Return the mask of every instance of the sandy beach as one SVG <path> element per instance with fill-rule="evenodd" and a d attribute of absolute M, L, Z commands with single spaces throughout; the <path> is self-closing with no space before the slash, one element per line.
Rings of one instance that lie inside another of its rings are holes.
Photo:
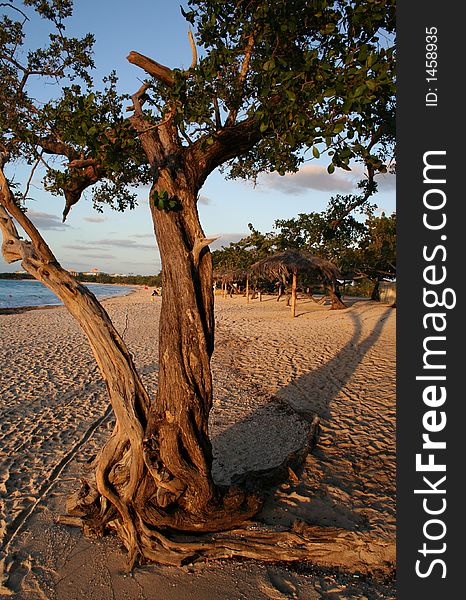
<path fill-rule="evenodd" d="M 215 391 L 210 427 L 215 459 L 214 476 L 218 483 L 227 483 L 240 472 L 264 469 L 279 464 L 288 454 L 303 444 L 309 418 L 316 414 L 321 418 L 321 436 L 317 447 L 309 457 L 299 481 L 282 484 L 267 501 L 259 517 L 264 523 L 290 525 L 298 519 L 315 525 L 339 527 L 353 532 L 366 532 L 391 546 L 395 539 L 395 311 L 386 305 L 365 301 L 350 301 L 350 309 L 335 312 L 309 301 L 298 301 L 297 318 L 292 320 L 284 301 L 278 303 L 270 295 L 247 304 L 243 297 L 225 298 L 216 296 L 216 347 L 212 363 Z M 0 314 L 1 399 L 0 404 L 0 557 L 4 580 L 0 598 L 64 600 L 248 599 L 395 598 L 394 581 L 305 565 L 273 565 L 243 560 L 198 563 L 177 569 L 150 565 L 125 573 L 125 554 L 115 537 L 90 541 L 77 529 L 55 523 L 56 516 L 65 513 L 66 496 L 79 486 L 79 479 L 114 426 L 104 387 L 85 337 L 63 307 L 6 314 Z M 128 296 L 104 300 L 104 305 L 130 349 L 150 394 L 157 386 L 157 332 L 161 299 L 150 302 L 150 290 L 141 289 Z"/>

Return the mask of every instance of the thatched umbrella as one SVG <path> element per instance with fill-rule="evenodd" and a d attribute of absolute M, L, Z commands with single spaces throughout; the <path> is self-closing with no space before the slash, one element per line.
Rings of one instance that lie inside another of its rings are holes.
<path fill-rule="evenodd" d="M 267 257 L 255 263 L 251 266 L 251 270 L 259 274 L 288 279 L 292 275 L 292 288 L 291 309 L 292 317 L 295 317 L 296 309 L 296 299 L 297 273 L 307 273 L 316 272 L 325 284 L 334 284 L 337 278 L 341 276 L 338 268 L 332 262 L 313 255 L 305 251 L 291 250 L 287 250 L 272 256 Z"/>
<path fill-rule="evenodd" d="M 213 274 L 214 279 L 220 280 L 222 282 L 222 286 L 224 286 L 224 297 L 226 294 L 226 286 L 231 285 L 236 282 L 246 280 L 246 296 L 249 303 L 249 295 L 248 291 L 249 283 L 249 272 L 245 269 L 237 268 L 239 269 L 225 270 L 215 270 Z"/>

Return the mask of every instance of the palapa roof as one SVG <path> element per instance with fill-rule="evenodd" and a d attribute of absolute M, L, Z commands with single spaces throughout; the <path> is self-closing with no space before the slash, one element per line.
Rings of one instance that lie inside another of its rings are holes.
<path fill-rule="evenodd" d="M 248 275 L 248 271 L 246 269 L 242 269 L 238 269 L 222 270 L 218 269 L 214 270 L 213 274 L 213 278 L 221 281 L 224 283 L 230 283 L 239 282 L 245 279 Z"/>
<path fill-rule="evenodd" d="M 333 280 L 341 277 L 340 271 L 336 265 L 330 261 L 311 254 L 305 251 L 290 250 L 285 251 L 265 258 L 258 261 L 251 266 L 251 270 L 260 275 L 276 277 L 288 277 L 292 274 L 317 272 L 323 278 L 329 280 Z"/>

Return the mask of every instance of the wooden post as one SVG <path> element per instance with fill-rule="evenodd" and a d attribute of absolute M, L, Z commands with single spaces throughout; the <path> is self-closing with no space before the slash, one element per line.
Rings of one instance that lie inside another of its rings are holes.
<path fill-rule="evenodd" d="M 295 272 L 293 274 L 292 284 L 291 303 L 291 314 L 292 318 L 294 318 L 296 313 L 296 296 L 297 280 L 297 276 Z"/>
<path fill-rule="evenodd" d="M 246 298 L 248 304 L 250 300 L 249 291 L 249 276 L 247 276 L 246 279 Z"/>

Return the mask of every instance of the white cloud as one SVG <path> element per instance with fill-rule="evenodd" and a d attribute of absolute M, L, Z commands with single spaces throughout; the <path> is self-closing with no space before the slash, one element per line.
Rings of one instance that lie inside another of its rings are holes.
<path fill-rule="evenodd" d="M 358 194 L 359 192 L 357 185 L 364 177 L 363 168 L 359 165 L 354 165 L 351 172 L 346 172 L 338 168 L 332 175 L 328 173 L 326 167 L 319 165 L 306 165 L 297 172 L 281 176 L 276 173 L 265 174 L 260 178 L 259 183 L 269 189 L 275 190 L 285 194 L 303 194 L 311 190 L 334 192 L 346 194 Z M 379 192 L 391 192 L 395 190 L 396 182 L 396 176 L 392 174 L 378 174 L 376 177 Z"/>
<path fill-rule="evenodd" d="M 286 194 L 302 194 L 310 190 L 350 193 L 354 190 L 355 186 L 354 176 L 350 173 L 344 173 L 338 171 L 331 175 L 327 171 L 326 167 L 319 165 L 306 165 L 297 172 L 281 176 L 276 173 L 265 174 L 260 178 L 259 183 L 270 189 L 276 190 Z"/>
<path fill-rule="evenodd" d="M 131 249 L 148 249 L 157 250 L 155 243 L 147 244 L 140 243 L 130 239 L 101 239 L 99 240 L 95 240 L 83 242 L 82 244 L 78 243 L 70 244 L 64 244 L 63 248 L 87 252 L 96 251 L 113 247 L 117 247 Z"/>
<path fill-rule="evenodd" d="M 388 174 L 378 174 L 375 178 L 375 180 L 378 184 L 378 192 L 391 192 L 395 191 L 396 187 L 396 175 L 387 173 Z"/>
<path fill-rule="evenodd" d="M 106 222 L 107 219 L 104 217 L 95 216 L 91 216 L 89 217 L 84 217 L 84 220 L 91 223 L 99 223 Z"/>
<path fill-rule="evenodd" d="M 138 238 L 143 238 L 152 239 L 152 241 L 155 237 L 154 233 L 148 233 L 146 234 L 132 234 L 131 237 Z"/>
<path fill-rule="evenodd" d="M 43 212 L 36 211 L 32 210 L 28 210 L 27 215 L 34 224 L 39 230 L 64 230 L 70 227 L 68 224 L 62 222 L 61 218 L 60 218 L 55 215 Z"/>
<path fill-rule="evenodd" d="M 237 242 L 248 235 L 248 233 L 218 233 L 216 234 L 208 235 L 205 237 L 210 238 L 218 237 L 219 238 L 209 245 L 210 250 L 213 251 L 219 249 L 223 246 L 228 247 L 230 243 Z"/>
<path fill-rule="evenodd" d="M 142 244 L 130 239 L 103 239 L 99 240 L 95 240 L 89 243 L 96 248 L 103 246 L 104 247 L 110 247 L 114 246 L 119 247 L 134 249 L 138 248 L 149 249 L 155 249 L 155 244 Z"/>

